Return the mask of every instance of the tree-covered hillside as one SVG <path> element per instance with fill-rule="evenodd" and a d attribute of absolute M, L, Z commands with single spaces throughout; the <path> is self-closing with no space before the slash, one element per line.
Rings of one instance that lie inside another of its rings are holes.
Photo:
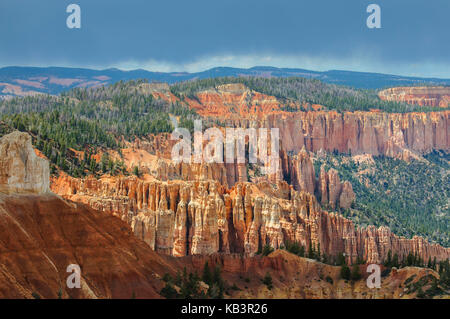
<path fill-rule="evenodd" d="M 398 113 L 421 111 L 421 112 L 436 111 L 442 111 L 444 108 L 434 107 L 423 107 L 415 105 L 380 100 L 376 90 L 370 90 L 356 89 L 348 87 L 325 83 L 318 80 L 298 77 L 278 78 L 248 77 L 224 77 L 189 81 L 173 84 L 171 88 L 172 93 L 181 98 L 184 96 L 194 97 L 197 92 L 224 84 L 233 83 L 240 83 L 244 84 L 251 89 L 258 92 L 274 96 L 282 100 L 290 100 L 295 101 L 302 105 L 305 103 L 324 105 L 328 110 L 347 111 L 368 111 L 371 109 L 379 109 L 385 112 Z M 286 107 L 285 111 L 296 111 Z"/>
<path fill-rule="evenodd" d="M 87 89 L 77 88 L 64 93 L 59 96 L 42 95 L 8 100 L 0 102 L 0 119 L 3 125 L 3 131 L 7 132 L 15 129 L 28 132 L 34 137 L 33 141 L 38 149 L 42 151 L 54 164 L 71 174 L 76 176 L 84 174 L 84 165 L 94 173 L 100 168 L 92 164 L 90 158 L 86 159 L 87 163 L 79 163 L 77 159 L 70 157 L 68 152 L 69 148 L 79 151 L 95 152 L 97 148 L 119 149 L 122 144 L 122 137 L 130 141 L 137 137 L 164 132 L 172 132 L 173 128 L 168 114 L 178 115 L 184 123 L 189 122 L 196 116 L 195 112 L 177 104 L 172 104 L 159 99 L 154 99 L 152 95 L 143 93 L 136 88 L 145 81 L 131 81 L 126 83 L 121 82 L 105 87 Z"/>
<path fill-rule="evenodd" d="M 374 157 L 373 162 L 367 161 L 358 163 L 348 156 L 332 154 L 317 158 L 314 163 L 317 175 L 322 164 L 326 169 L 335 168 L 339 173 L 341 180 L 347 180 L 351 182 L 356 195 L 356 201 L 353 208 L 342 212 L 345 216 L 350 218 L 360 225 L 389 226 L 394 233 L 408 237 L 415 235 L 420 235 L 444 245 L 448 247 L 450 240 L 450 155 L 443 152 L 433 152 L 425 156 L 426 161 L 413 160 L 409 163 L 401 160 L 385 157 Z"/>

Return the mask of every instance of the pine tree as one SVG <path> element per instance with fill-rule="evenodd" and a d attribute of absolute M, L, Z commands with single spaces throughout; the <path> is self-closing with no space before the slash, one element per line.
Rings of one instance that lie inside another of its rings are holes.
<path fill-rule="evenodd" d="M 400 267 L 399 262 L 398 254 L 396 253 L 395 252 L 392 262 L 392 267 L 400 268 L 398 267 Z"/>
<path fill-rule="evenodd" d="M 208 261 L 206 261 L 204 265 L 202 277 L 202 281 L 209 285 L 211 284 L 212 280 L 212 275 L 209 266 Z"/>
<path fill-rule="evenodd" d="M 350 280 L 351 278 L 351 272 L 349 267 L 345 264 L 344 263 L 341 267 L 340 274 L 341 278 L 346 280 Z"/>
<path fill-rule="evenodd" d="M 133 174 L 138 177 L 141 175 L 140 171 L 138 166 L 134 166 L 133 170 Z"/>
<path fill-rule="evenodd" d="M 352 281 L 357 281 L 361 279 L 361 275 L 359 266 L 356 264 L 355 263 L 352 267 L 351 276 Z"/>
<path fill-rule="evenodd" d="M 217 294 L 215 294 L 214 298 L 221 299 L 223 299 L 224 295 L 224 282 L 221 276 L 221 270 L 219 266 L 217 265 L 214 270 L 213 275 L 212 281 L 213 283 L 213 287 L 217 287 Z"/>
<path fill-rule="evenodd" d="M 168 282 L 162 289 L 160 292 L 160 295 L 168 299 L 174 299 L 178 297 L 178 294 L 176 290 L 170 282 Z"/>
<path fill-rule="evenodd" d="M 305 248 L 304 246 L 300 246 L 299 253 L 298 255 L 301 257 L 304 257 L 305 255 Z"/>
<path fill-rule="evenodd" d="M 389 250 L 387 256 L 387 257 L 384 263 L 384 266 L 388 267 L 388 268 L 392 266 L 392 254 L 391 250 Z"/>
<path fill-rule="evenodd" d="M 100 165 L 100 169 L 101 169 L 103 173 L 106 173 L 108 165 L 109 157 L 107 153 L 103 153 L 101 159 Z"/>
<path fill-rule="evenodd" d="M 406 264 L 407 266 L 411 266 L 415 265 L 415 257 L 410 251 L 409 254 L 407 256 L 406 260 Z"/>
<path fill-rule="evenodd" d="M 315 252 L 314 247 L 311 241 L 311 239 L 309 243 L 308 253 L 307 257 L 311 259 L 314 259 L 315 257 Z"/>
<path fill-rule="evenodd" d="M 267 244 L 263 247 L 262 252 L 262 256 L 267 256 L 275 250 L 268 244 Z"/>
<path fill-rule="evenodd" d="M 322 262 L 326 264 L 328 263 L 328 255 L 324 252 L 322 256 Z"/>
<path fill-rule="evenodd" d="M 341 266 L 345 264 L 346 262 L 345 257 L 343 253 L 339 253 L 337 256 L 336 261 L 336 265 Z"/>
<path fill-rule="evenodd" d="M 430 268 L 431 270 L 432 266 L 432 264 L 431 255 L 428 260 L 427 267 L 428 268 Z"/>
<path fill-rule="evenodd" d="M 262 281 L 267 287 L 270 291 L 273 287 L 273 283 L 272 278 L 269 272 L 267 272 Z"/>

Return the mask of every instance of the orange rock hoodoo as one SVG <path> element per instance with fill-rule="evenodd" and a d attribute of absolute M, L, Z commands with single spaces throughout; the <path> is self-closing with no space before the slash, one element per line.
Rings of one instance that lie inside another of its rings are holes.
<path fill-rule="evenodd" d="M 296 191 L 284 182 L 278 182 L 274 190 L 269 183 L 252 184 L 248 183 L 238 183 L 230 190 L 225 189 L 218 181 L 168 182 L 145 182 L 136 178 L 119 178 L 112 181 L 103 181 L 90 178 L 83 180 L 63 176 L 52 184 L 60 186 L 56 191 L 72 200 L 84 202 L 95 208 L 114 214 L 130 223 L 136 236 L 142 239 L 156 251 L 176 256 L 203 254 L 210 254 L 216 252 L 236 252 L 254 255 L 265 243 L 278 248 L 289 240 L 298 242 L 307 247 L 311 243 L 329 256 L 335 256 L 341 252 L 345 252 L 348 259 L 355 261 L 358 255 L 369 262 L 382 262 L 390 250 L 403 258 L 410 252 L 415 252 L 425 260 L 435 257 L 439 260 L 450 257 L 450 249 L 429 243 L 420 237 L 409 239 L 398 237 L 385 227 L 356 229 L 352 222 L 337 214 L 322 211 L 314 196 L 308 193 Z"/>

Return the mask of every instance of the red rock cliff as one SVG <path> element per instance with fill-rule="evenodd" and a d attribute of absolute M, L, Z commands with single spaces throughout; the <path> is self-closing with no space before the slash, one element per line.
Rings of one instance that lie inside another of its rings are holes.
<path fill-rule="evenodd" d="M 362 112 L 348 112 L 342 113 L 317 111 L 319 112 L 304 112 L 267 114 L 263 118 L 255 119 L 243 118 L 239 120 L 232 120 L 229 124 L 235 127 L 255 127 L 278 128 L 280 133 L 280 139 L 285 150 L 296 153 L 304 147 L 309 151 L 316 152 L 322 149 L 329 152 L 336 150 L 343 153 L 360 154 L 383 155 L 394 157 L 401 155 L 406 149 L 420 154 L 428 152 L 434 149 L 450 150 L 450 111 L 423 113 L 406 113 L 402 114 L 390 113 Z"/>
<path fill-rule="evenodd" d="M 348 259 L 355 261 L 358 255 L 369 262 L 379 263 L 385 259 L 389 250 L 403 258 L 410 252 L 417 253 L 425 260 L 435 257 L 440 260 L 450 257 L 450 249 L 429 243 L 420 237 L 405 239 L 392 234 L 387 227 L 356 229 L 353 222 L 337 214 L 322 211 L 314 196 L 305 192 L 297 192 L 284 182 L 278 182 L 274 189 L 267 181 L 256 185 L 249 183 L 238 183 L 228 191 L 216 181 L 182 182 L 178 181 L 160 182 L 145 182 L 136 178 L 128 178 L 114 179 L 114 182 L 91 179 L 80 180 L 62 176 L 52 185 L 59 185 L 57 192 L 72 200 L 85 202 L 95 208 L 115 214 L 130 223 L 136 236 L 142 239 L 156 251 L 176 256 L 207 254 L 218 252 L 238 252 L 253 255 L 266 243 L 277 249 L 288 240 L 298 242 L 308 248 L 310 242 L 329 256 L 334 256 L 341 252 L 345 252 Z"/>

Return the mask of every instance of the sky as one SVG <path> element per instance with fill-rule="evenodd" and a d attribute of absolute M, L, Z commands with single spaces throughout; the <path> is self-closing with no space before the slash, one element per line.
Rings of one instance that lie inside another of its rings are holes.
<path fill-rule="evenodd" d="M 170 72 L 179 71 L 195 72 L 218 66 L 244 67 L 265 66 L 300 68 L 322 71 L 334 69 L 430 77 L 450 78 L 450 0 L 275 0 L 69 0 L 0 0 L 0 66 L 51 66 L 82 67 L 100 69 L 114 67 L 127 70 L 140 68 L 152 71 Z M 73 2 L 81 7 L 81 29 L 69 29 L 66 25 L 66 7 Z M 381 29 L 369 29 L 366 25 L 367 14 L 366 9 L 371 2 L 381 6 Z"/>

